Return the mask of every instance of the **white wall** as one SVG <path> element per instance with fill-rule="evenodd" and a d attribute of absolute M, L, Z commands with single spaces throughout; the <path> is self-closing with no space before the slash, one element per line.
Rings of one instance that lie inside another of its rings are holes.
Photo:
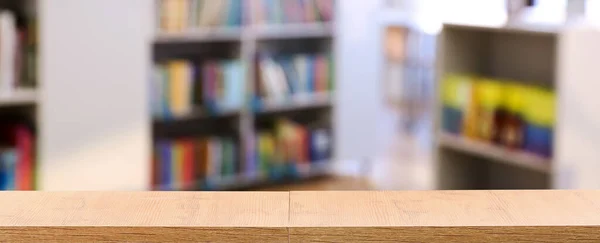
<path fill-rule="evenodd" d="M 41 91 L 39 116 L 40 124 L 40 150 L 39 184 L 42 190 L 125 190 L 146 189 L 149 183 L 150 128 L 147 97 L 147 71 L 151 60 L 149 41 L 153 23 L 152 8 L 153 0 L 40 0 L 39 4 L 40 24 L 40 65 Z"/>
<path fill-rule="evenodd" d="M 381 111 L 382 93 L 380 76 L 381 56 L 381 37 L 375 19 L 382 1 L 348 0 L 338 1 L 336 38 L 337 66 L 335 121 L 336 137 L 336 157 L 342 160 L 367 158 L 377 154 L 379 147 L 377 141 L 378 132 L 382 126 Z"/>

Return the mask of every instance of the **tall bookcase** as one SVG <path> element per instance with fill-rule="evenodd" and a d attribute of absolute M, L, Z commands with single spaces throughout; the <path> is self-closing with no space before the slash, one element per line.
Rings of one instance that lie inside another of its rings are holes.
<path fill-rule="evenodd" d="M 32 190 L 36 188 L 36 143 L 35 137 L 37 126 L 38 96 L 36 91 L 37 81 L 37 28 L 36 11 L 37 1 L 31 0 L 24 1 L 9 0 L 0 2 L 0 190 Z"/>
<path fill-rule="evenodd" d="M 516 23 L 505 25 L 486 25 L 446 24 L 440 36 L 439 61 L 440 83 L 440 96 L 437 105 L 436 148 L 438 189 L 592 189 L 600 187 L 595 172 L 598 168 L 598 150 L 590 146 L 598 136 L 598 115 L 588 108 L 597 104 L 594 78 L 597 74 L 597 68 L 592 67 L 600 55 L 600 50 L 593 44 L 600 39 L 600 31 L 595 27 L 580 23 L 553 25 Z M 477 127 L 489 121 L 495 126 L 487 139 L 480 132 L 466 124 L 474 121 Z M 477 86 L 464 85 L 466 80 L 475 76 Z M 495 122 L 485 116 L 491 110 L 495 110 Z M 502 136 L 516 130 L 522 136 L 508 136 L 508 140 Z M 504 108 L 505 114 L 499 113 Z M 455 74 L 466 74 L 459 77 Z"/>
<path fill-rule="evenodd" d="M 333 151 L 332 111 L 335 80 L 334 45 L 334 0 L 272 1 L 253 0 L 209 1 L 183 0 L 157 0 L 156 5 L 157 27 L 152 49 L 155 63 L 151 96 L 153 110 L 152 129 L 153 139 L 152 188 L 160 190 L 232 190 L 250 188 L 266 184 L 295 181 L 327 174 L 330 170 Z M 184 65 L 185 78 L 181 78 L 173 65 Z M 214 16 L 202 16 L 209 12 L 219 13 Z"/>

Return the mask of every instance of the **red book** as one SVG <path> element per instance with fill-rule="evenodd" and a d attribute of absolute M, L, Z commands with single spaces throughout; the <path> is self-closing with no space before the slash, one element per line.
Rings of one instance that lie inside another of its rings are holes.
<path fill-rule="evenodd" d="M 16 146 L 18 153 L 16 175 L 16 190 L 33 190 L 33 161 L 32 157 L 33 153 L 33 135 L 29 128 L 23 125 L 17 125 L 15 131 L 15 140 Z"/>
<path fill-rule="evenodd" d="M 309 145 L 309 141 L 308 130 L 304 127 L 299 127 L 298 129 L 300 145 L 300 162 L 303 163 L 311 163 L 309 154 L 310 150 Z"/>
<path fill-rule="evenodd" d="M 182 140 L 180 147 L 183 151 L 183 184 L 187 187 L 193 186 L 195 178 L 194 159 L 194 145 L 192 141 L 190 140 L 184 140 L 183 142 Z"/>
<path fill-rule="evenodd" d="M 327 85 L 328 85 L 326 81 L 325 67 L 326 63 L 324 59 L 323 55 L 316 55 L 314 60 L 315 84 L 315 91 L 318 92 L 322 92 L 327 90 Z"/>

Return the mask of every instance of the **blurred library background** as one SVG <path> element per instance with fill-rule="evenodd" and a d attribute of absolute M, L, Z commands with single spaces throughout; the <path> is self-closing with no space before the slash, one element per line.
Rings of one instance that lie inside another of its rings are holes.
<path fill-rule="evenodd" d="M 419 190 L 444 189 L 600 189 L 600 149 L 600 114 L 595 109 L 600 103 L 596 81 L 600 52 L 600 0 L 178 0 L 0 0 L 0 190 L 129 190 L 194 191 L 281 190 Z"/>

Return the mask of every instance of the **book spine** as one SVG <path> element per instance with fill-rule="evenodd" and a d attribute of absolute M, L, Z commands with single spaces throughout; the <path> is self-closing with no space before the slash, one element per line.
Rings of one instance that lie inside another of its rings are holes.
<path fill-rule="evenodd" d="M 326 91 L 328 85 L 327 82 L 326 65 L 327 65 L 323 57 L 323 55 L 317 55 L 315 59 L 315 83 L 316 87 L 315 88 L 316 93 L 320 93 Z"/>
<path fill-rule="evenodd" d="M 12 149 L 4 151 L 3 155 L 5 159 L 6 165 L 7 174 L 6 179 L 6 190 L 16 190 L 17 178 L 17 160 L 18 154 L 16 150 L 15 149 Z"/>
<path fill-rule="evenodd" d="M 161 168 L 162 174 L 162 181 L 161 185 L 163 190 L 169 190 L 173 188 L 172 185 L 171 164 L 172 160 L 171 155 L 171 147 L 170 143 L 166 141 L 161 141 L 163 142 L 159 142 L 159 143 L 161 158 L 162 170 Z"/>
<path fill-rule="evenodd" d="M 186 9 L 187 13 L 187 28 L 188 30 L 193 29 L 198 27 L 198 8 L 199 0 L 187 0 L 188 2 L 188 8 Z"/>
<path fill-rule="evenodd" d="M 191 188 L 194 184 L 195 180 L 195 176 L 194 159 L 194 144 L 192 140 L 185 139 L 187 140 L 182 141 L 181 147 L 183 151 L 183 169 L 184 167 L 183 176 L 183 181 L 184 189 Z"/>
<path fill-rule="evenodd" d="M 222 150 L 223 150 L 222 145 L 222 141 L 218 138 L 213 138 L 211 142 L 211 165 L 213 171 L 212 176 L 216 178 L 221 178 L 223 174 L 222 171 L 222 165 L 223 161 Z"/>
<path fill-rule="evenodd" d="M 17 189 L 20 190 L 30 190 L 34 189 L 33 186 L 33 174 L 32 176 L 33 166 L 32 156 L 33 152 L 33 135 L 30 130 L 30 129 L 23 125 L 19 125 L 15 130 L 16 136 L 16 147 L 19 154 L 17 164 L 17 176 L 18 180 Z"/>
<path fill-rule="evenodd" d="M 15 17 L 10 11 L 1 11 L 0 14 L 0 85 L 0 94 L 10 92 L 14 89 L 16 84 L 15 75 L 15 60 L 17 53 L 17 34 Z"/>
<path fill-rule="evenodd" d="M 181 189 L 182 183 L 182 172 L 183 170 L 180 146 L 178 141 L 173 141 L 171 144 L 171 166 L 172 166 L 171 170 L 171 174 L 173 189 L 177 190 Z"/>
<path fill-rule="evenodd" d="M 332 92 L 335 90 L 335 67 L 334 58 L 333 54 L 329 54 L 328 57 L 328 89 L 331 93 Z"/>
<path fill-rule="evenodd" d="M 160 154 L 160 148 L 155 143 L 152 156 L 152 161 L 151 182 L 151 189 L 154 190 L 161 190 L 160 185 L 162 181 L 161 176 L 161 170 L 160 165 L 161 167 Z"/>
<path fill-rule="evenodd" d="M 3 152 L 0 152 L 0 190 L 6 190 L 7 186 L 7 174 L 8 172 L 7 167 L 8 167 L 5 159 L 3 155 Z"/>
<path fill-rule="evenodd" d="M 315 64 L 315 59 L 313 55 L 309 55 L 308 57 L 307 55 L 307 75 L 308 73 L 307 91 L 310 93 L 314 93 L 315 91 L 315 83 L 316 79 L 315 72 L 315 67 L 314 62 Z"/>

